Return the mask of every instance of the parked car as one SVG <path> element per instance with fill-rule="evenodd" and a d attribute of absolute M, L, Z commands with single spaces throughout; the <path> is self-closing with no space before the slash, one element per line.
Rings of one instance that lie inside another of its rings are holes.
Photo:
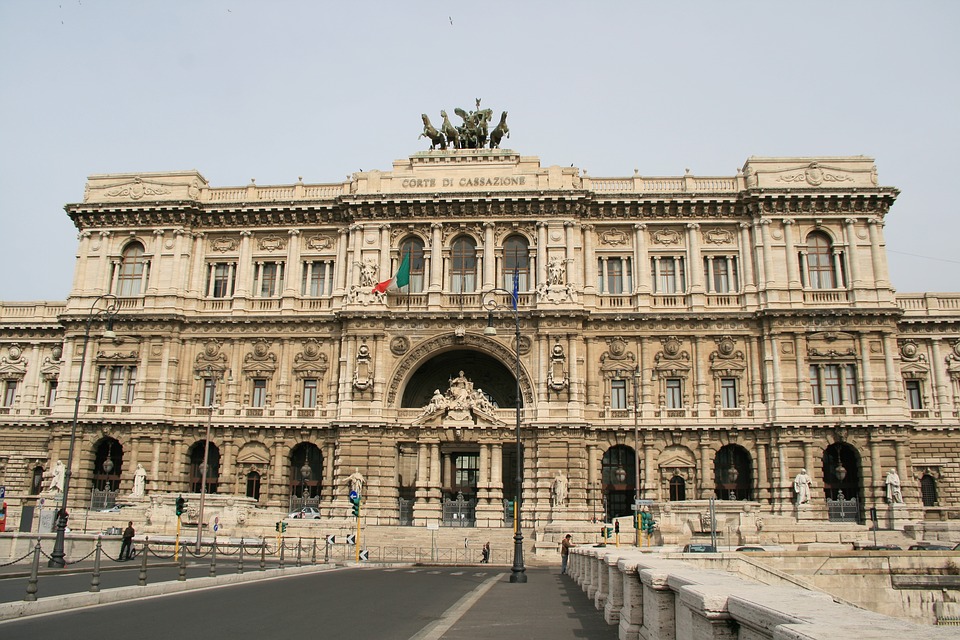
<path fill-rule="evenodd" d="M 320 519 L 321 515 L 319 509 L 315 507 L 304 507 L 300 509 L 292 512 L 288 514 L 288 518 L 301 519 Z"/>
<path fill-rule="evenodd" d="M 892 544 L 886 545 L 864 545 L 859 547 L 858 550 L 901 550 L 900 546 Z"/>
<path fill-rule="evenodd" d="M 908 550 L 950 550 L 955 549 L 947 545 L 931 543 L 919 543 L 908 546 Z"/>
<path fill-rule="evenodd" d="M 134 506 L 130 504 L 126 504 L 119 503 L 107 508 L 101 509 L 98 511 L 103 513 L 112 512 L 119 512 L 121 509 L 132 506 Z"/>
<path fill-rule="evenodd" d="M 763 547 L 759 546 L 741 546 L 736 549 L 737 552 L 760 552 L 767 551 Z"/>
<path fill-rule="evenodd" d="M 712 545 L 706 544 L 686 544 L 683 548 L 682 553 L 716 553 L 717 551 L 716 547 Z"/>

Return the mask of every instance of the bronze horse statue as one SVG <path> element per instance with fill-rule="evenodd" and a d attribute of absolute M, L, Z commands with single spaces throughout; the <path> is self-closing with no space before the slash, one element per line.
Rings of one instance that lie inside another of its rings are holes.
<path fill-rule="evenodd" d="M 491 131 L 489 138 L 489 148 L 492 149 L 499 148 L 501 140 L 504 136 L 509 138 L 509 129 L 506 123 L 507 115 L 507 111 L 503 111 L 501 117 L 499 124 Z"/>
<path fill-rule="evenodd" d="M 448 145 L 453 148 L 457 149 L 461 148 L 461 143 L 459 134 L 456 128 L 451 123 L 445 110 L 442 110 L 440 113 L 443 119 L 441 130 L 446 137 Z"/>
<path fill-rule="evenodd" d="M 417 137 L 428 137 L 431 141 L 431 145 L 430 149 L 433 150 L 439 146 L 440 150 L 445 150 L 447 147 L 445 136 L 438 131 L 430 122 L 429 118 L 426 114 L 422 114 L 422 120 L 424 125 L 423 132 Z"/>

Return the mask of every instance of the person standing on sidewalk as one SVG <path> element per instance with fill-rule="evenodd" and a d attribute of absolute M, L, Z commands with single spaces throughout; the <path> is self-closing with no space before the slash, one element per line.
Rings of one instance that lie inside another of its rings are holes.
<path fill-rule="evenodd" d="M 562 561 L 561 568 L 561 574 L 566 574 L 567 570 L 567 566 L 570 548 L 574 546 L 571 539 L 572 538 L 571 534 L 567 534 L 561 542 L 561 557 Z"/>
<path fill-rule="evenodd" d="M 128 526 L 123 533 L 123 537 L 119 555 L 119 561 L 127 560 L 131 559 L 132 541 L 135 535 L 135 531 L 132 525 L 132 521 L 128 521 Z"/>

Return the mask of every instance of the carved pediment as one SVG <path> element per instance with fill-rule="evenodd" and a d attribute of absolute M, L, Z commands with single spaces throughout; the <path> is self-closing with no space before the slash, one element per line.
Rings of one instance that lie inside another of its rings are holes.
<path fill-rule="evenodd" d="M 263 339 L 254 342 L 253 350 L 244 357 L 243 371 L 250 377 L 257 377 L 272 376 L 276 369 L 277 363 L 277 355 L 269 350 L 271 343 Z"/>
<path fill-rule="evenodd" d="M 236 460 L 238 464 L 245 465 L 260 465 L 267 466 L 270 462 L 270 453 L 268 448 L 264 445 L 258 442 L 252 442 L 244 445 L 242 449 L 238 452 Z"/>
<path fill-rule="evenodd" d="M 670 446 L 659 456 L 659 466 L 664 469 L 695 468 L 696 464 L 694 455 L 690 450 L 684 447 L 674 446 Z"/>

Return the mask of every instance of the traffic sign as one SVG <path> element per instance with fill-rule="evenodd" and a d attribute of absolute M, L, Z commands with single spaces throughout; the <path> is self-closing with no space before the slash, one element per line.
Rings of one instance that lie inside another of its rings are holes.
<path fill-rule="evenodd" d="M 336 536 L 334 535 L 327 535 L 326 538 L 326 544 L 335 544 L 336 542 Z"/>
<path fill-rule="evenodd" d="M 349 493 L 349 497 L 351 501 L 356 500 L 359 496 L 358 492 L 353 490 Z"/>
<path fill-rule="evenodd" d="M 356 535 L 354 534 L 348 534 L 346 537 L 346 544 L 350 545 L 354 545 L 356 540 Z"/>
<path fill-rule="evenodd" d="M 369 556 L 369 551 L 365 549 L 360 551 L 359 556 L 360 561 L 364 561 L 368 560 Z"/>
<path fill-rule="evenodd" d="M 0 485 L 0 500 L 3 500 L 5 497 L 5 486 Z"/>

